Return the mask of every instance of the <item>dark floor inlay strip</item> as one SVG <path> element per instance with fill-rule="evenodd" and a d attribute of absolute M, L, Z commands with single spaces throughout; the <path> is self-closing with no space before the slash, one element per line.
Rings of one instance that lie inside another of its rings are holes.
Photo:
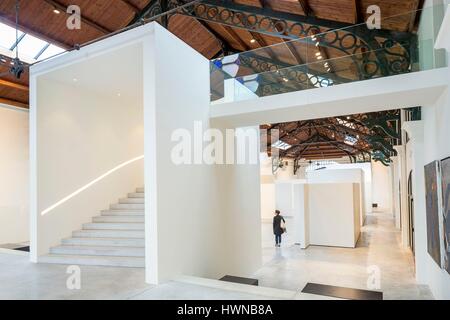
<path fill-rule="evenodd" d="M 333 286 L 313 283 L 307 283 L 307 285 L 303 288 L 302 292 L 312 294 L 327 296 L 344 299 L 353 300 L 383 300 L 383 292 L 365 290 L 349 288 Z"/>
<path fill-rule="evenodd" d="M 28 252 L 30 251 L 30 247 L 28 246 L 24 247 L 16 248 L 13 250 Z"/>
<path fill-rule="evenodd" d="M 227 275 L 219 279 L 222 281 L 238 283 L 242 284 L 258 286 L 258 279 L 246 278 L 233 276 Z"/>

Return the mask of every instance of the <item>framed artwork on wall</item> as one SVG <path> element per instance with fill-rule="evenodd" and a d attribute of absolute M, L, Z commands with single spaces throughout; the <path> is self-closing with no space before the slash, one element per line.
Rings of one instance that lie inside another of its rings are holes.
<path fill-rule="evenodd" d="M 442 189 L 443 211 L 443 238 L 444 251 L 443 267 L 450 275 L 450 157 L 441 161 L 441 179 Z"/>
<path fill-rule="evenodd" d="M 425 166 L 425 181 L 426 203 L 426 212 L 427 234 L 427 251 L 436 263 L 441 267 L 441 248 L 440 225 L 439 221 L 440 203 L 439 199 L 440 185 L 438 184 L 439 170 L 439 161 L 435 161 Z"/>

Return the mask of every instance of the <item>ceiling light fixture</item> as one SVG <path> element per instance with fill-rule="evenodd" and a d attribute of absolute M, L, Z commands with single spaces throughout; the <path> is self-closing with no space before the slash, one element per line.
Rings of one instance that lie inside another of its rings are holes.
<path fill-rule="evenodd" d="M 250 42 L 252 43 L 256 43 L 256 40 L 255 39 L 251 39 Z"/>
<path fill-rule="evenodd" d="M 59 10 L 56 8 L 54 8 L 53 11 L 53 13 L 58 14 L 62 13 L 59 11 L 61 10 Z"/>

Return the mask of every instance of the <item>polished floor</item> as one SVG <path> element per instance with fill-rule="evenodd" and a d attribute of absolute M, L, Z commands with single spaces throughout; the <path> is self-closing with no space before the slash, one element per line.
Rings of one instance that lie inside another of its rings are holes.
<path fill-rule="evenodd" d="M 302 290 L 308 282 L 359 289 L 375 289 L 366 285 L 377 283 L 372 281 L 377 274 L 379 274 L 380 291 L 384 293 L 384 299 L 434 299 L 427 286 L 417 285 L 414 276 L 414 269 L 413 256 L 410 250 L 401 248 L 400 243 L 400 232 L 395 228 L 393 219 L 391 215 L 378 213 L 367 215 L 366 225 L 362 229 L 361 237 L 356 249 L 311 246 L 304 251 L 292 242 L 292 235 L 289 236 L 289 219 L 287 223 L 288 233 L 281 248 L 274 248 L 271 224 L 266 222 L 262 224 L 263 256 L 263 268 L 254 275 L 262 286 L 291 290 Z"/>
<path fill-rule="evenodd" d="M 386 215 L 373 215 L 368 217 L 367 224 L 363 229 L 361 239 L 356 249 L 321 247 L 311 247 L 303 251 L 289 239 L 289 232 L 281 248 L 274 248 L 270 223 L 263 223 L 263 253 L 264 265 L 255 275 L 259 280 L 260 287 L 246 286 L 205 279 L 180 279 L 157 286 L 146 285 L 144 281 L 144 269 L 100 267 L 85 266 L 81 267 L 81 290 L 70 290 L 66 285 L 70 276 L 65 265 L 42 264 L 33 264 L 29 262 L 27 253 L 12 250 L 0 249 L 0 299 L 135 299 L 139 300 L 166 299 L 188 300 L 195 299 L 251 300 L 258 299 L 329 299 L 329 297 L 305 294 L 300 292 L 308 282 L 359 289 L 374 289 L 367 287 L 368 267 L 379 267 L 381 289 L 385 299 L 433 299 L 428 287 L 417 285 L 414 279 L 413 258 L 410 252 L 401 248 L 399 244 L 399 232 L 394 228 L 392 218 Z"/>

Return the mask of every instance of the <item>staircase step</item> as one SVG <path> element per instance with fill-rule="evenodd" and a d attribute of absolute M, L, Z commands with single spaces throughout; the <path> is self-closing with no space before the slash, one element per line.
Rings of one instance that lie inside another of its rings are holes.
<path fill-rule="evenodd" d="M 122 216 L 98 216 L 93 218 L 93 222 L 96 223 L 144 223 L 144 215 L 136 216 L 132 216 L 124 215 Z"/>
<path fill-rule="evenodd" d="M 145 227 L 144 223 L 85 223 L 87 224 L 83 224 L 83 230 L 143 230 L 146 228 Z"/>
<path fill-rule="evenodd" d="M 122 198 L 124 199 L 119 199 L 119 203 L 122 204 L 143 204 L 145 203 L 145 199 L 143 198 Z"/>
<path fill-rule="evenodd" d="M 128 198 L 143 198 L 145 197 L 145 193 L 141 193 L 138 192 L 134 193 L 130 193 L 128 194 Z"/>
<path fill-rule="evenodd" d="M 143 187 L 141 188 L 137 188 L 136 191 L 138 193 L 145 193 L 145 188 Z"/>
<path fill-rule="evenodd" d="M 145 209 L 145 205 L 143 203 L 141 204 L 126 204 L 120 203 L 118 204 L 114 204 L 110 205 L 110 209 L 117 209 L 122 210 L 137 209 L 143 210 Z"/>
<path fill-rule="evenodd" d="M 141 238 L 98 238 L 90 237 L 86 238 L 78 237 L 63 239 L 62 242 L 63 245 L 84 246 L 104 246 L 135 247 L 145 247 L 145 239 Z"/>
<path fill-rule="evenodd" d="M 55 254 L 48 254 L 50 255 L 41 256 L 38 261 L 41 263 L 68 264 L 73 265 L 88 265 L 103 266 L 126 267 L 145 267 L 145 258 L 141 257 L 125 257 L 103 256 L 65 255 Z"/>
<path fill-rule="evenodd" d="M 101 211 L 101 215 L 104 216 L 144 216 L 145 211 L 140 209 L 139 210 L 133 209 L 135 210 L 105 210 Z"/>
<path fill-rule="evenodd" d="M 81 230 L 73 232 L 73 237 L 88 238 L 90 237 L 95 238 L 124 238 L 141 239 L 145 239 L 145 232 L 138 230 Z"/>
<path fill-rule="evenodd" d="M 121 247 L 116 247 L 94 246 L 70 246 L 64 245 L 62 246 L 54 247 L 50 249 L 50 254 L 71 255 L 96 256 L 110 256 L 133 257 L 145 257 L 145 248 Z"/>

